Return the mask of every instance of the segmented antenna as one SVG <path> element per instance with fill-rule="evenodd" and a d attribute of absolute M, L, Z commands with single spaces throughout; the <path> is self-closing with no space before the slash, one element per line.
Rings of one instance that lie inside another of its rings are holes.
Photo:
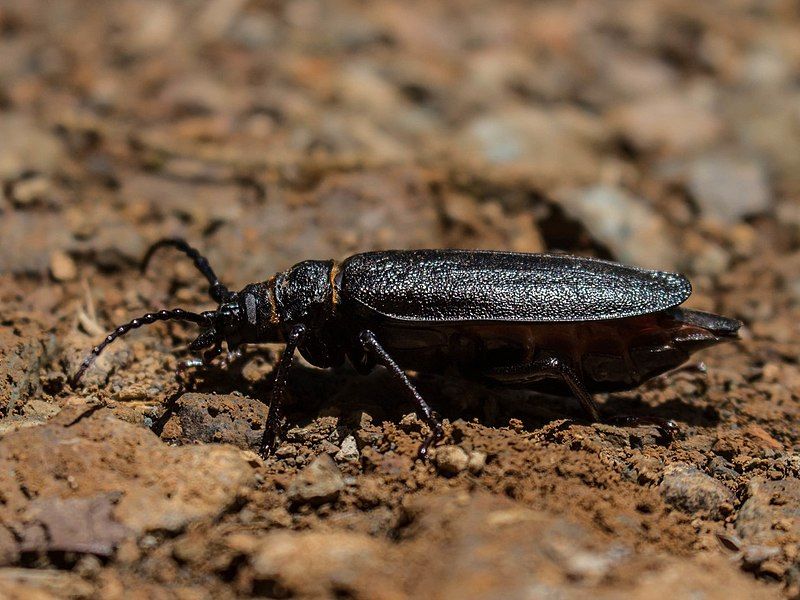
<path fill-rule="evenodd" d="M 222 284 L 205 257 L 201 255 L 199 251 L 180 238 L 165 238 L 155 243 L 149 248 L 144 257 L 140 266 L 142 273 L 146 270 L 152 257 L 156 251 L 164 247 L 173 247 L 184 253 L 193 260 L 195 266 L 205 277 L 209 283 L 209 293 L 213 300 L 218 303 L 222 303 L 228 300 L 232 295 L 226 286 Z"/>
<path fill-rule="evenodd" d="M 200 314 L 178 309 L 164 310 L 146 314 L 118 327 L 106 336 L 103 342 L 94 347 L 84 360 L 79 368 L 70 380 L 70 384 L 74 388 L 79 382 L 85 372 L 104 349 L 115 340 L 132 330 L 155 322 L 172 320 L 193 322 L 203 325 L 208 325 L 212 322 L 208 313 Z"/>

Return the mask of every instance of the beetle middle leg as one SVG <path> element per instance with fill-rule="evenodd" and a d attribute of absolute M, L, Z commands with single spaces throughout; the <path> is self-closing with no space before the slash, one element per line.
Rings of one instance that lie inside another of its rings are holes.
<path fill-rule="evenodd" d="M 431 408 L 413 385 L 406 374 L 382 346 L 373 332 L 369 330 L 363 330 L 359 335 L 359 340 L 365 351 L 374 356 L 377 362 L 386 368 L 398 382 L 402 384 L 414 402 L 422 413 L 423 417 L 431 432 L 421 445 L 418 454 L 419 458 L 425 458 L 431 445 L 440 440 L 444 435 L 443 427 Z"/>
<path fill-rule="evenodd" d="M 546 356 L 521 364 L 494 368 L 484 374 L 491 379 L 503 383 L 521 384 L 547 378 L 561 379 L 569 388 L 591 420 L 597 422 L 602 421 L 598 405 L 586 389 L 579 376 L 568 362 L 555 356 Z"/>
<path fill-rule="evenodd" d="M 238 360 L 243 357 L 243 347 L 239 346 L 232 350 L 228 350 L 221 359 L 214 365 L 214 361 L 221 353 L 223 355 L 222 342 L 217 342 L 213 347 L 207 350 L 199 357 L 193 357 L 184 359 L 179 362 L 176 369 L 176 376 L 180 382 L 188 382 L 194 380 L 192 373 L 196 371 L 205 372 L 215 369 L 224 371 L 228 369 Z"/>

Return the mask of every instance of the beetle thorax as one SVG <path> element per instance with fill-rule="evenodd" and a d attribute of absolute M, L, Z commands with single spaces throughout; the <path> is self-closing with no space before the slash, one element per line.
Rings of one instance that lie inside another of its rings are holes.
<path fill-rule="evenodd" d="M 333 316 L 336 300 L 335 290 L 332 280 L 335 264 L 331 259 L 327 261 L 305 261 L 297 264 L 286 271 L 277 274 L 274 279 L 274 297 L 277 317 L 284 326 L 300 323 L 312 328 L 321 326 Z"/>

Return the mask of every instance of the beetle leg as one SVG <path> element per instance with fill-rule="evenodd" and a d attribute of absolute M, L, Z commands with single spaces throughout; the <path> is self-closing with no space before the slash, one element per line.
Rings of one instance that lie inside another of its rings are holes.
<path fill-rule="evenodd" d="M 528 363 L 506 367 L 498 367 L 485 374 L 492 379 L 503 382 L 523 383 L 548 378 L 561 378 L 570 389 L 592 421 L 601 421 L 598 405 L 586 389 L 579 376 L 568 362 L 554 356 L 549 356 L 534 360 Z"/>
<path fill-rule="evenodd" d="M 671 419 L 664 419 L 659 417 L 647 416 L 618 415 L 607 418 L 604 422 L 611 425 L 623 427 L 652 426 L 657 428 L 663 440 L 670 442 L 674 441 L 681 430 L 675 421 Z"/>
<path fill-rule="evenodd" d="M 302 341 L 306 333 L 306 326 L 302 324 L 296 324 L 290 331 L 287 337 L 285 349 L 274 370 L 274 377 L 269 406 L 269 411 L 260 449 L 261 456 L 265 456 L 273 451 L 278 438 L 280 423 L 281 412 L 286 390 L 288 371 L 291 366 L 294 353 Z"/>
<path fill-rule="evenodd" d="M 221 342 L 217 342 L 213 347 L 205 351 L 201 357 L 195 357 L 189 358 L 179 361 L 175 371 L 176 377 L 180 383 L 186 384 L 194 380 L 188 377 L 188 371 L 200 368 L 205 369 L 209 368 L 213 359 L 217 357 L 222 351 L 222 347 Z"/>
<path fill-rule="evenodd" d="M 425 421 L 431 430 L 431 432 L 419 449 L 418 456 L 423 459 L 427 456 L 430 446 L 441 439 L 444 435 L 442 424 L 422 396 L 418 392 L 405 373 L 380 344 L 373 332 L 369 330 L 363 330 L 359 335 L 359 340 L 364 350 L 375 357 L 376 361 L 387 369 L 406 390 L 423 415 Z"/>

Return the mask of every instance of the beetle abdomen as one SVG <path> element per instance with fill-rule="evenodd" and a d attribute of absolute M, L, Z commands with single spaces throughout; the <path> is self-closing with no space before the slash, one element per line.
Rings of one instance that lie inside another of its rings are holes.
<path fill-rule="evenodd" d="M 341 288 L 342 298 L 389 319 L 418 322 L 490 321 L 513 322 L 566 322 L 614 319 L 647 314 L 677 306 L 687 299 L 691 292 L 690 282 L 680 274 L 640 269 L 602 260 L 556 254 L 528 254 L 480 251 L 440 250 L 416 250 L 410 251 L 372 252 L 352 256 L 342 264 Z"/>

